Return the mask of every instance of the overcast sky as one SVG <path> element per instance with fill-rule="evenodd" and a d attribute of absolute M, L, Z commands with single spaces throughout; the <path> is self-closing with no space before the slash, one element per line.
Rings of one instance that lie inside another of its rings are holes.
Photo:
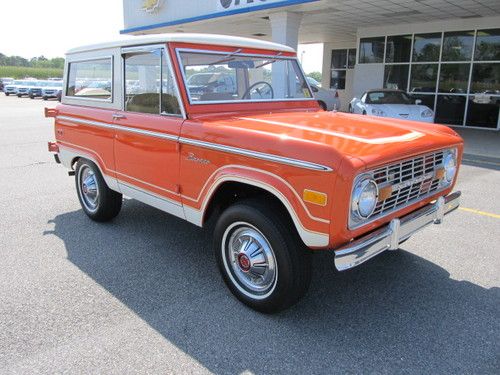
<path fill-rule="evenodd" d="M 112 40 L 120 36 L 119 32 L 123 27 L 123 10 L 122 0 L 0 0 L 1 29 L 0 34 L 0 53 L 8 55 L 17 55 L 27 58 L 43 55 L 50 58 L 64 56 L 65 51 L 76 46 Z M 322 59 L 322 45 L 307 45 L 299 47 L 299 59 L 302 49 L 306 51 L 303 55 L 303 64 L 305 72 L 316 71 L 321 71 Z"/>

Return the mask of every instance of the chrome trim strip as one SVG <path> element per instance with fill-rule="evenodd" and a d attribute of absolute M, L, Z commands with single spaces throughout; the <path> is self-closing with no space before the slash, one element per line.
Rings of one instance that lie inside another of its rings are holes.
<path fill-rule="evenodd" d="M 258 57 L 286 60 L 295 60 L 299 66 L 299 69 L 303 72 L 300 67 L 300 63 L 296 56 L 265 55 L 244 53 L 235 53 L 220 51 L 201 50 L 197 49 L 177 48 L 175 50 L 183 81 L 183 86 L 189 100 L 189 105 L 218 104 L 231 104 L 252 103 L 275 102 L 300 101 L 316 101 L 305 76 L 304 78 L 308 86 L 311 97 L 309 98 L 291 98 L 256 100 L 242 100 L 244 99 L 236 100 L 201 101 L 192 102 L 191 95 L 187 86 L 187 80 L 180 55 L 180 52 L 185 52 L 205 54 L 213 54 L 226 55 L 230 54 L 235 56 Z"/>
<path fill-rule="evenodd" d="M 330 172 L 334 170 L 330 167 L 306 161 L 279 156 L 235 147 L 222 145 L 208 142 L 190 139 L 188 138 L 180 137 L 178 141 L 182 144 L 185 144 L 202 147 L 204 148 L 241 155 L 254 158 L 302 168 L 326 172 Z"/>
<path fill-rule="evenodd" d="M 159 138 L 175 141 L 185 144 L 241 155 L 264 160 L 297 167 L 302 168 L 326 172 L 330 172 L 334 170 L 327 166 L 322 165 L 306 161 L 253 151 L 224 145 L 201 141 L 191 139 L 152 131 L 139 129 L 113 124 L 90 120 L 81 119 L 69 116 L 60 115 L 56 117 L 59 120 L 71 121 L 82 124 L 116 130 L 129 132 Z"/>
<path fill-rule="evenodd" d="M 353 268 L 361 264 L 379 254 L 387 250 L 397 250 L 400 243 L 408 238 L 418 231 L 431 224 L 441 224 L 443 216 L 453 211 L 459 207 L 461 192 L 457 191 L 445 197 L 439 197 L 436 202 L 425 206 L 403 217 L 393 219 L 389 224 L 334 251 L 335 255 L 335 265 L 338 271 L 342 271 Z"/>
<path fill-rule="evenodd" d="M 153 131 L 140 129 L 119 125 L 108 123 L 90 120 L 81 119 L 69 116 L 60 115 L 56 117 L 58 120 L 62 120 L 75 122 L 81 124 L 110 129 L 122 131 L 154 137 L 164 139 L 175 141 L 178 141 L 179 137 L 177 136 L 157 132 Z"/>

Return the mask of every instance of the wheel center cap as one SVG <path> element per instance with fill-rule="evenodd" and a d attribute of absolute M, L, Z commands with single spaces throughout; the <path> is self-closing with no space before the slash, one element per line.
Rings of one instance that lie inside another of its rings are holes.
<path fill-rule="evenodd" d="M 86 184 L 83 184 L 82 189 L 85 194 L 89 193 L 88 192 L 88 189 Z"/>
<path fill-rule="evenodd" d="M 243 270 L 241 271 L 247 272 L 251 267 L 250 258 L 249 260 L 248 256 L 242 253 L 238 255 L 238 261 L 239 267 Z"/>

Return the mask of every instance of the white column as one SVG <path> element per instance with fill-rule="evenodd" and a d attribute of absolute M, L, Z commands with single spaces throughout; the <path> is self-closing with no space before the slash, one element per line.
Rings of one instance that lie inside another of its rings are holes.
<path fill-rule="evenodd" d="M 273 13 L 269 16 L 271 24 L 272 34 L 272 41 L 278 43 L 286 45 L 297 50 L 300 25 L 302 17 L 302 13 L 287 12 Z M 272 84 L 276 98 L 283 98 L 287 96 L 286 89 L 286 68 L 285 64 L 275 65 L 273 66 L 272 77 Z M 295 88 L 295 77 L 289 77 L 289 87 Z"/>

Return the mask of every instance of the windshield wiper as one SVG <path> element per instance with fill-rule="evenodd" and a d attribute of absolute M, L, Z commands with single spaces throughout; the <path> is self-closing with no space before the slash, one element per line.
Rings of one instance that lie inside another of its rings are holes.
<path fill-rule="evenodd" d="M 208 64 L 210 66 L 226 62 L 234 60 L 235 59 L 231 57 L 241 52 L 242 50 L 241 48 L 227 55 L 222 59 L 212 63 Z"/>
<path fill-rule="evenodd" d="M 262 67 L 273 63 L 277 61 L 277 59 L 272 59 L 274 60 L 270 60 L 259 65 L 254 67 L 254 69 L 257 69 Z M 282 52 L 280 52 L 275 56 L 279 56 L 282 55 Z"/>

